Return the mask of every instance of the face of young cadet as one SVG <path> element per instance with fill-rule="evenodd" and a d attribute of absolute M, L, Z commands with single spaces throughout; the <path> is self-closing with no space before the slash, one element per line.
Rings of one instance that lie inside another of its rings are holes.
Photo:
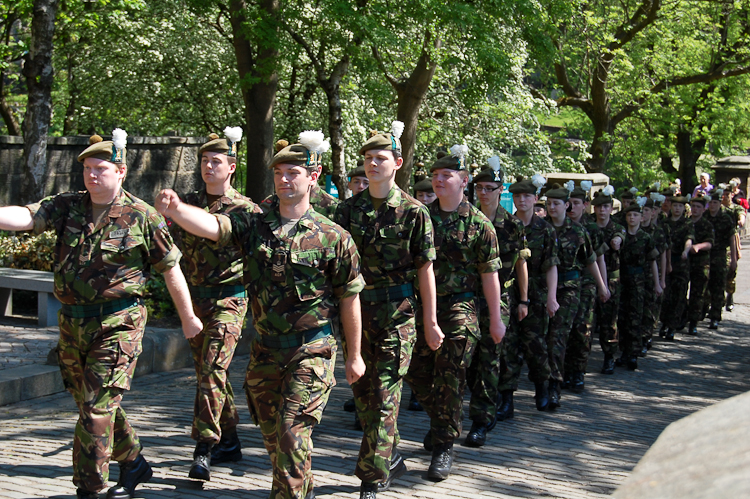
<path fill-rule="evenodd" d="M 295 165 L 282 163 L 274 166 L 274 179 L 275 191 L 281 202 L 285 202 L 296 203 L 308 196 L 311 188 L 317 181 L 319 173 L 316 169 L 310 171 L 304 167 Z"/>
<path fill-rule="evenodd" d="M 364 152 L 364 163 L 365 173 L 369 182 L 376 183 L 387 182 L 394 178 L 397 170 L 400 169 L 403 163 L 403 158 L 395 158 L 393 151 L 387 150 L 372 149 Z"/>
<path fill-rule="evenodd" d="M 671 209 L 672 203 L 670 199 L 665 199 L 662 203 L 661 211 L 667 214 L 671 213 Z"/>
<path fill-rule="evenodd" d="M 582 199 L 576 198 L 572 198 L 569 200 L 570 206 L 570 211 L 567 213 L 570 218 L 574 220 L 578 220 L 581 218 L 585 208 L 585 203 Z"/>
<path fill-rule="evenodd" d="M 633 229 L 637 228 L 640 224 L 642 220 L 642 214 L 636 211 L 632 211 L 626 214 L 626 221 L 628 228 Z"/>
<path fill-rule="evenodd" d="M 468 183 L 468 176 L 463 172 L 451 169 L 443 168 L 434 171 L 432 179 L 433 190 L 438 198 L 445 198 L 458 196 L 463 194 L 464 189 Z"/>
<path fill-rule="evenodd" d="M 675 220 L 679 218 L 684 214 L 685 210 L 685 205 L 682 203 L 673 202 L 671 205 L 671 210 L 672 216 Z"/>
<path fill-rule="evenodd" d="M 702 216 L 706 209 L 706 205 L 701 202 L 690 202 L 691 212 L 691 218 L 694 220 L 699 220 Z"/>
<path fill-rule="evenodd" d="M 721 208 L 722 204 L 722 201 L 718 200 L 713 200 L 709 201 L 709 211 L 711 215 L 715 217 L 719 212 Z"/>
<path fill-rule="evenodd" d="M 213 152 L 207 151 L 202 154 L 201 161 L 201 171 L 202 179 L 208 187 L 221 188 L 229 185 L 230 178 L 236 169 L 235 159 L 229 157 L 225 154 L 217 152 Z"/>
<path fill-rule="evenodd" d="M 416 199 L 426 206 L 430 204 L 437 199 L 437 195 L 433 192 L 425 191 L 417 191 L 416 195 Z"/>
<path fill-rule="evenodd" d="M 513 195 L 513 201 L 516 209 L 522 213 L 527 213 L 533 210 L 534 206 L 538 199 L 538 197 L 536 194 L 526 193 L 517 193 Z"/>
<path fill-rule="evenodd" d="M 604 203 L 594 206 L 594 211 L 598 221 L 603 222 L 609 219 L 612 212 L 612 203 Z"/>
<path fill-rule="evenodd" d="M 361 192 L 368 188 L 369 184 L 369 181 L 367 177 L 357 176 L 355 177 L 351 177 L 348 183 L 348 188 L 352 191 L 353 195 Z"/>
<path fill-rule="evenodd" d="M 644 206 L 642 210 L 643 214 L 642 219 L 642 223 L 650 223 L 652 220 L 652 215 L 655 210 Z"/>
<path fill-rule="evenodd" d="M 126 166 L 123 164 L 116 164 L 108 161 L 93 157 L 84 158 L 83 165 L 84 185 L 95 201 L 100 201 L 109 202 L 120 189 L 126 173 Z"/>
<path fill-rule="evenodd" d="M 628 207 L 634 202 L 634 200 L 625 198 L 621 200 L 622 210 L 626 209 Z"/>
<path fill-rule="evenodd" d="M 546 206 L 547 212 L 552 219 L 557 222 L 564 221 L 568 204 L 568 203 L 560 199 L 548 198 L 546 202 Z"/>
<path fill-rule="evenodd" d="M 499 184 L 495 182 L 478 182 L 475 187 L 475 191 L 480 204 L 484 207 L 493 206 L 498 203 L 503 190 L 502 184 Z"/>

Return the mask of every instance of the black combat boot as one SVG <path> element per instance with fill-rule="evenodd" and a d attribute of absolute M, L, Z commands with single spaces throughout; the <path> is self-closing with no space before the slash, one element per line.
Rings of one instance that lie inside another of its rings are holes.
<path fill-rule="evenodd" d="M 718 321 L 714 319 L 711 319 L 709 324 L 708 328 L 712 330 L 717 330 L 718 328 Z"/>
<path fill-rule="evenodd" d="M 393 480 L 405 474 L 407 470 L 405 463 L 405 461 L 396 448 L 394 447 L 392 451 L 391 461 L 389 467 L 389 475 L 386 481 L 377 483 L 377 492 L 383 492 L 389 489 Z"/>
<path fill-rule="evenodd" d="M 662 323 L 662 325 L 659 331 L 659 336 L 663 338 L 666 334 L 667 328 L 666 324 Z"/>
<path fill-rule="evenodd" d="M 637 361 L 637 355 L 631 355 L 627 357 L 627 361 L 626 363 L 627 369 L 632 371 L 636 370 L 638 366 Z"/>
<path fill-rule="evenodd" d="M 602 374 L 611 375 L 614 373 L 615 364 L 614 357 L 610 354 L 605 354 L 602 368 L 601 372 Z"/>
<path fill-rule="evenodd" d="M 560 382 L 550 378 L 549 382 L 548 393 L 549 401 L 547 406 L 548 410 L 552 411 L 560 407 Z"/>
<path fill-rule="evenodd" d="M 622 367 L 626 365 L 625 364 L 626 360 L 622 354 L 621 355 L 621 356 L 615 359 L 614 365 L 618 367 Z"/>
<path fill-rule="evenodd" d="M 468 447 L 480 447 L 484 445 L 486 441 L 487 432 L 491 429 L 490 426 L 494 426 L 494 420 L 489 424 L 487 424 L 474 421 L 468 434 L 463 444 Z"/>
<path fill-rule="evenodd" d="M 726 296 L 726 303 L 725 310 L 728 312 L 732 312 L 734 308 L 733 298 L 733 294 L 729 292 Z"/>
<path fill-rule="evenodd" d="M 354 398 L 352 397 L 345 402 L 343 406 L 344 411 L 349 412 L 354 412 L 356 408 L 356 406 Z"/>
<path fill-rule="evenodd" d="M 670 342 L 674 342 L 675 337 L 675 333 L 674 329 L 670 328 L 667 328 L 664 339 Z"/>
<path fill-rule="evenodd" d="M 569 372 L 564 373 L 564 378 L 560 388 L 563 390 L 572 388 L 571 387 L 571 376 Z"/>
<path fill-rule="evenodd" d="M 432 459 L 428 471 L 428 478 L 435 481 L 441 481 L 445 479 L 449 476 L 451 469 L 454 456 L 453 446 L 453 442 L 437 444 L 432 453 Z"/>
<path fill-rule="evenodd" d="M 688 330 L 686 334 L 694 336 L 698 336 L 697 326 L 697 322 L 695 321 L 690 321 L 689 324 Z"/>
<path fill-rule="evenodd" d="M 423 411 L 423 407 L 417 399 L 413 391 L 410 396 L 409 404 L 408 406 L 408 410 L 413 411 Z"/>
<path fill-rule="evenodd" d="M 77 489 L 76 494 L 77 499 L 99 499 L 99 494 L 96 492 L 87 491 L 82 489 Z"/>
<path fill-rule="evenodd" d="M 198 442 L 196 445 L 193 456 L 194 460 L 189 471 L 189 478 L 205 481 L 210 481 L 211 443 L 205 442 Z"/>
<path fill-rule="evenodd" d="M 132 462 L 119 464 L 120 470 L 120 474 L 116 486 L 109 489 L 107 493 L 107 499 L 131 499 L 138 484 L 149 481 L 153 474 L 151 467 L 146 461 L 140 453 L 137 458 Z"/>
<path fill-rule="evenodd" d="M 571 386 L 571 390 L 575 393 L 581 393 L 584 391 L 585 385 L 584 381 L 585 375 L 583 372 L 576 372 L 572 374 Z"/>
<path fill-rule="evenodd" d="M 537 410 L 542 411 L 547 410 L 549 403 L 549 395 L 548 390 L 544 382 L 535 382 L 535 396 L 536 406 Z"/>
<path fill-rule="evenodd" d="M 237 462 L 242 459 L 241 444 L 235 428 L 222 433 L 222 437 L 218 444 L 211 449 L 211 456 L 210 465 L 217 465 L 226 462 Z"/>
<path fill-rule="evenodd" d="M 360 499 L 376 499 L 378 490 L 378 484 L 376 483 L 362 482 L 360 489 Z"/>
<path fill-rule="evenodd" d="M 653 343 L 652 338 L 650 338 L 645 342 L 645 346 L 647 350 L 650 350 L 652 347 Z"/>
<path fill-rule="evenodd" d="M 513 390 L 506 390 L 500 393 L 501 399 L 498 404 L 498 408 L 496 412 L 496 416 L 495 421 L 502 421 L 514 418 L 514 413 Z"/>

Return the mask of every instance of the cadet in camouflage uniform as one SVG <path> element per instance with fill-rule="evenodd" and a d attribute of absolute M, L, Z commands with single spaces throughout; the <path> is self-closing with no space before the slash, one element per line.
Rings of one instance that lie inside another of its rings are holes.
<path fill-rule="evenodd" d="M 689 323 L 688 334 L 697 335 L 697 323 L 704 319 L 704 301 L 709 275 L 711 251 L 714 241 L 714 229 L 711 223 L 702 215 L 706 210 L 708 197 L 697 197 L 690 200 L 691 214 L 691 220 L 693 224 L 695 238 L 691 247 L 689 260 L 690 274 L 690 291 L 688 309 L 688 315 Z"/>
<path fill-rule="evenodd" d="M 362 481 L 360 495 L 362 499 L 375 497 L 378 491 L 387 490 L 393 479 L 407 471 L 404 462 L 396 449 L 399 440 L 397 424 L 403 381 L 409 367 L 417 335 L 415 321 L 417 302 L 414 295 L 414 282 L 418 279 L 424 323 L 430 346 L 434 349 L 440 346 L 442 333 L 437 325 L 435 295 L 435 280 L 432 262 L 435 258 L 432 223 L 425 207 L 398 187 L 395 182 L 395 174 L 402 164 L 400 137 L 403 123 L 395 122 L 391 133 L 375 134 L 358 150 L 364 157 L 364 168 L 369 181 L 369 188 L 338 205 L 335 221 L 350 232 L 362 258 L 362 274 L 366 285 L 360 296 L 364 329 L 361 349 L 366 368 L 365 374 L 352 386 L 358 416 L 364 432 L 355 473 Z"/>
<path fill-rule="evenodd" d="M 656 258 L 659 284 L 663 291 L 666 287 L 667 252 L 669 247 L 666 233 L 658 219 L 661 203 L 651 198 L 646 201 L 643 210 L 643 220 L 641 224 L 641 229 L 650 235 L 659 254 Z M 644 303 L 648 305 L 644 307 L 642 348 L 640 355 L 645 357 L 652 344 L 653 331 L 659 319 L 662 302 L 664 293 L 656 295 L 654 287 L 646 285 Z M 645 266 L 645 281 L 650 283 L 652 279 L 651 266 Z"/>
<path fill-rule="evenodd" d="M 270 498 L 309 499 L 314 497 L 311 461 L 313 428 L 320 420 L 335 380 L 333 374 L 337 348 L 330 323 L 339 313 L 347 343 L 346 377 L 353 384 L 364 372 L 364 364 L 359 353 L 361 322 L 358 294 L 365 285 L 359 272 L 359 256 L 349 233 L 310 208 L 309 193 L 317 180 L 320 156 L 326 149 L 321 132 L 302 132 L 299 143 L 281 148 L 271 162 L 278 202 L 273 208 L 263 213 L 244 211 L 213 215 L 181 202 L 173 191 L 163 191 L 157 201 L 157 208 L 191 233 L 226 245 L 233 244 L 242 247 L 244 279 L 251 301 L 254 325 L 258 335 L 252 346 L 245 382 L 245 389 L 252 418 L 260 427 L 273 466 L 273 483 Z"/>
<path fill-rule="evenodd" d="M 722 310 L 725 305 L 725 290 L 728 269 L 736 271 L 737 261 L 736 224 L 730 213 L 722 207 L 723 189 L 716 189 L 710 194 L 709 209 L 703 216 L 714 226 L 715 239 L 710 252 L 710 267 L 706 298 L 710 304 L 709 317 L 709 329 L 718 329 L 718 324 L 722 318 Z"/>
<path fill-rule="evenodd" d="M 655 296 L 659 296 L 662 291 L 658 278 L 658 270 L 655 258 L 659 255 L 652 237 L 640 228 L 642 217 L 642 207 L 637 201 L 624 210 L 627 227 L 626 236 L 620 251 L 621 277 L 621 296 L 618 322 L 619 340 L 621 355 L 616 365 L 625 365 L 630 370 L 637 370 L 637 358 L 641 351 L 642 338 L 644 333 L 645 299 L 647 287 L 653 287 Z M 650 271 L 646 273 L 646 267 L 650 267 Z M 645 203 L 646 199 L 640 198 Z"/>
<path fill-rule="evenodd" d="M 369 181 L 364 168 L 363 160 L 358 160 L 356 168 L 352 170 L 348 173 L 349 181 L 347 186 L 354 196 L 355 195 L 367 189 L 369 185 Z"/>
<path fill-rule="evenodd" d="M 739 248 L 739 230 L 744 227 L 746 219 L 746 213 L 744 208 L 740 205 L 734 202 L 733 197 L 733 191 L 739 187 L 738 179 L 732 179 L 726 189 L 724 189 L 722 199 L 722 205 L 730 213 L 736 224 L 735 246 L 737 247 L 737 259 L 740 259 Z M 726 295 L 726 311 L 730 312 L 734 309 L 733 299 L 733 295 L 736 289 L 736 269 L 729 268 L 727 272 Z"/>
<path fill-rule="evenodd" d="M 488 305 L 490 324 L 489 330 L 496 344 L 503 340 L 505 330 L 500 311 L 500 285 L 497 274 L 501 267 L 496 234 L 489 220 L 465 199 L 463 192 L 468 183 L 465 156 L 467 152 L 466 146 L 453 146 L 451 154 L 440 158 L 432 165 L 433 187 L 439 199 L 430 206 L 430 213 L 435 231 L 435 246 L 437 253 L 435 272 L 439 310 L 438 323 L 445 337 L 443 345 L 436 349 L 429 337 L 427 328 L 418 326 L 418 337 L 414 356 L 406 379 L 430 418 L 430 430 L 425 438 L 425 447 L 432 450 L 432 458 L 427 477 L 434 480 L 442 480 L 448 477 L 453 463 L 453 442 L 461 435 L 463 397 L 466 381 L 466 372 L 480 334 L 477 322 L 476 295 L 481 288 Z"/>
<path fill-rule="evenodd" d="M 528 291 L 528 272 L 525 258 L 528 250 L 521 255 L 521 250 L 525 249 L 522 236 L 524 229 L 523 224 L 501 206 L 499 201 L 503 190 L 503 177 L 498 158 L 494 157 L 489 160 L 490 166 L 474 176 L 473 181 L 482 212 L 491 220 L 497 236 L 502 267 L 498 272 L 502 293 L 501 312 L 504 319 L 509 318 L 510 311 L 508 293 L 517 275 L 522 299 L 526 302 Z M 471 447 L 479 447 L 485 444 L 487 433 L 495 427 L 500 375 L 505 369 L 502 359 L 502 343 L 496 344 L 489 331 L 489 318 L 486 299 L 479 297 L 479 322 L 481 337 L 478 343 L 467 373 L 467 380 L 471 393 L 469 416 L 473 423 L 464 444 Z"/>
<path fill-rule="evenodd" d="M 592 271 L 582 274 L 580 300 L 572 325 L 565 350 L 563 388 L 568 387 L 576 393 L 581 393 L 585 387 L 585 375 L 592 342 L 592 334 L 594 323 L 594 312 L 597 296 L 597 282 Z M 595 222 L 585 211 L 590 202 L 587 196 L 591 186 L 587 184 L 586 189 L 577 186 L 570 194 L 570 208 L 567 214 L 573 221 L 581 224 L 586 231 L 596 255 L 596 267 L 600 277 L 605 273 L 606 268 L 603 245 L 601 239 L 601 234 Z M 610 292 L 607 287 L 607 298 Z"/>
<path fill-rule="evenodd" d="M 611 216 L 612 221 L 617 224 L 623 227 L 627 226 L 626 225 L 625 216 L 625 210 L 634 202 L 637 193 L 637 189 L 633 188 L 625 192 L 620 196 L 620 200 L 621 206 L 619 211 Z"/>
<path fill-rule="evenodd" d="M 610 294 L 609 300 L 605 303 L 597 302 L 595 310 L 595 327 L 604 356 L 601 374 L 614 374 L 614 357 L 618 347 L 618 339 L 617 321 L 620 298 L 620 266 L 619 253 L 621 245 L 625 238 L 625 229 L 610 218 L 612 207 L 612 198 L 608 191 L 612 186 L 608 186 L 603 191 L 599 191 L 592 201 L 596 217 L 596 223 L 601 235 L 600 239 L 603 246 L 600 250 L 605 255 L 606 278 Z"/>
<path fill-rule="evenodd" d="M 432 186 L 432 181 L 430 177 L 427 177 L 415 183 L 413 190 L 414 190 L 415 196 L 416 199 L 426 206 L 430 205 L 433 202 L 437 199 Z"/>
<path fill-rule="evenodd" d="M 210 480 L 210 464 L 242 460 L 241 446 L 236 430 L 239 418 L 234 401 L 234 393 L 228 379 L 228 369 L 242 331 L 243 322 L 247 309 L 247 297 L 242 278 L 242 264 L 240 247 L 223 245 L 194 236 L 175 226 L 174 234 L 176 242 L 183 252 L 182 267 L 190 286 L 194 309 L 204 326 L 200 334 L 189 340 L 196 371 L 197 382 L 191 438 L 197 441 L 189 476 L 195 479 Z M 236 168 L 237 142 L 241 136 L 241 127 L 226 129 L 231 138 L 222 139 L 214 133 L 198 151 L 204 188 L 184 196 L 184 202 L 202 208 L 210 213 L 230 213 L 236 211 L 260 211 L 255 204 L 231 187 L 231 178 Z"/>
<path fill-rule="evenodd" d="M 57 351 L 63 383 L 73 396 L 79 411 L 73 442 L 73 478 L 78 498 L 94 499 L 107 484 L 110 460 L 116 460 L 120 467 L 120 477 L 116 486 L 109 489 L 107 499 L 129 499 L 138 484 L 151 478 L 152 470 L 141 454 L 141 444 L 120 405 L 124 391 L 130 389 L 147 317 L 142 300 L 152 269 L 162 274 L 182 320 L 185 337 L 192 337 L 200 331 L 201 323 L 192 311 L 188 289 L 179 266 L 180 252 L 173 244 L 164 219 L 150 206 L 121 188 L 127 172 L 124 130 L 116 129 L 113 133 L 114 141 L 104 141 L 97 135 L 91 137 L 90 146 L 77 157 L 83 164 L 85 191 L 60 194 L 27 206 L 0 208 L 0 229 L 41 233 L 52 228 L 58 236 L 55 250 L 54 293 L 63 305 L 58 315 L 60 338 Z"/>
<path fill-rule="evenodd" d="M 510 322 L 508 334 L 504 341 L 502 351 L 506 369 L 501 378 L 498 389 L 502 395 L 502 402 L 498 410 L 498 420 L 513 418 L 514 407 L 513 392 L 517 390 L 523 362 L 529 366 L 529 378 L 535 385 L 536 408 L 541 411 L 547 409 L 549 398 L 546 383 L 550 376 L 549 355 L 547 345 L 548 318 L 555 315 L 559 307 L 556 298 L 558 275 L 557 267 L 560 263 L 555 230 L 552 226 L 534 213 L 534 206 L 538 198 L 538 190 L 547 182 L 542 176 L 535 176 L 533 180 L 520 180 L 509 187 L 517 210 L 516 215 L 524 225 L 523 240 L 531 254 L 527 260 L 528 276 L 528 300 L 523 301 L 517 286 L 512 288 Z M 525 307 L 527 314 L 521 313 Z"/>
<path fill-rule="evenodd" d="M 597 258 L 590 239 L 585 229 L 566 215 L 569 205 L 569 198 L 573 185 L 571 180 L 568 184 L 571 189 L 554 185 L 546 192 L 548 221 L 555 229 L 558 245 L 558 256 L 560 261 L 558 268 L 557 301 L 560 307 L 557 313 L 550 320 L 547 336 L 547 344 L 551 374 L 548 389 L 549 397 L 548 410 L 554 410 L 560 406 L 560 390 L 564 377 L 565 356 L 568 337 L 580 304 L 581 286 L 581 278 L 584 268 L 592 275 L 597 285 L 600 299 L 605 302 L 608 298 L 608 291 L 600 274 L 596 262 Z"/>
<path fill-rule="evenodd" d="M 690 220 L 684 217 L 685 205 L 688 201 L 684 196 L 672 196 L 671 201 L 671 216 L 666 222 L 670 243 L 670 251 L 668 255 L 667 280 L 667 285 L 662 307 L 663 321 L 666 328 L 663 333 L 666 341 L 673 341 L 675 332 L 685 327 L 687 308 L 687 294 L 690 275 L 690 269 L 688 260 L 690 249 L 695 239 L 694 227 Z"/>

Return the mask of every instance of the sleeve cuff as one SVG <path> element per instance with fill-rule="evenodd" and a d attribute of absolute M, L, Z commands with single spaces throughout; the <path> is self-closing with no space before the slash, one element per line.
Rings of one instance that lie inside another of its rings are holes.
<path fill-rule="evenodd" d="M 160 273 L 163 273 L 179 264 L 182 254 L 178 247 L 173 244 L 169 252 L 158 264 L 154 265 L 154 270 Z"/>
<path fill-rule="evenodd" d="M 228 216 L 221 214 L 214 215 L 219 223 L 219 238 L 218 242 L 220 246 L 227 246 L 234 243 L 233 238 L 232 224 L 231 220 Z"/>
<path fill-rule="evenodd" d="M 343 287 L 335 288 L 334 293 L 339 299 L 343 298 L 347 298 L 359 294 L 363 290 L 365 286 L 365 282 L 363 276 L 360 274 L 353 280 L 348 283 Z"/>

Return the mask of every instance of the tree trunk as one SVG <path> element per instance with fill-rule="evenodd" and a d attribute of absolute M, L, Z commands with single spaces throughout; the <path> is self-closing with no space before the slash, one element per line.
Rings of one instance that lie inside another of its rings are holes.
<path fill-rule="evenodd" d="M 331 167 L 332 181 L 338 190 L 340 200 L 345 199 L 347 186 L 346 177 L 346 169 L 344 149 L 344 140 L 342 130 L 342 107 L 340 97 L 340 77 L 335 84 L 331 83 L 328 89 L 324 87 L 328 101 L 328 112 L 329 118 L 328 123 L 331 147 Z"/>
<path fill-rule="evenodd" d="M 234 47 L 245 106 L 247 158 L 246 194 L 258 203 L 273 192 L 273 177 L 267 166 L 272 159 L 274 147 L 273 108 L 279 79 L 275 70 L 269 72 L 264 69 L 270 67 L 278 54 L 276 47 L 257 47 L 257 58 L 254 54 L 253 49 L 245 33 L 248 28 L 246 24 L 246 4 L 244 0 L 235 0 L 230 3 L 230 20 L 232 27 Z M 275 16 L 279 10 L 279 0 L 263 0 L 260 5 L 269 17 Z M 248 80 L 256 83 L 247 84 Z"/>
<path fill-rule="evenodd" d="M 673 162 L 673 158 L 670 156 L 662 156 L 660 159 L 660 163 L 662 171 L 668 174 L 673 174 L 678 172 L 678 170 L 674 168 Z"/>
<path fill-rule="evenodd" d="M 8 135 L 18 136 L 22 134 L 21 126 L 20 125 L 11 106 L 8 104 L 5 93 L 5 86 L 4 82 L 5 78 L 5 73 L 0 70 L 0 114 L 6 127 Z"/>
<path fill-rule="evenodd" d="M 682 193 L 691 193 L 698 183 L 698 179 L 696 173 L 696 165 L 698 160 L 705 149 L 706 143 L 706 139 L 702 138 L 694 142 L 691 139 L 691 135 L 689 131 L 680 130 L 677 134 L 676 141 L 676 146 L 679 157 L 679 174 L 682 184 Z"/>
<path fill-rule="evenodd" d="M 26 79 L 28 94 L 27 108 L 23 123 L 24 146 L 23 153 L 23 164 L 25 172 L 25 181 L 21 191 L 22 202 L 34 201 L 44 196 L 44 180 L 47 158 L 47 136 L 51 119 L 52 103 L 51 92 L 53 81 L 52 54 L 56 12 L 59 0 L 34 0 L 29 53 L 25 57 L 23 73 Z"/>

